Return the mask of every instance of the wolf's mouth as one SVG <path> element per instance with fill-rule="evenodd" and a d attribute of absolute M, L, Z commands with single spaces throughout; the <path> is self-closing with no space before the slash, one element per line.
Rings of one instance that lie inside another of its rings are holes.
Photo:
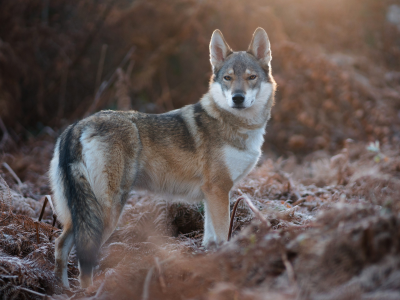
<path fill-rule="evenodd" d="M 233 108 L 241 110 L 242 109 L 247 108 L 245 106 L 241 105 L 236 105 L 231 108 Z"/>

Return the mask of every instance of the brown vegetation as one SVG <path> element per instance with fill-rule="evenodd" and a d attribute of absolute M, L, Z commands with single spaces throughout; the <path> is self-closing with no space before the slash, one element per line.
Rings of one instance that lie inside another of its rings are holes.
<path fill-rule="evenodd" d="M 196 102 L 206 90 L 210 71 L 208 60 L 208 43 L 213 29 L 220 28 L 234 50 L 246 49 L 254 28 L 260 26 L 266 28 L 271 40 L 273 56 L 272 64 L 275 77 L 279 85 L 276 104 L 267 139 L 275 150 L 302 152 L 319 149 L 334 150 L 340 149 L 345 139 L 350 138 L 367 141 L 398 142 L 399 123 L 396 112 L 399 108 L 399 86 L 400 52 L 398 48 L 400 36 L 396 26 L 386 21 L 385 16 L 392 1 L 335 0 L 324 3 L 318 0 L 296 1 L 239 1 L 234 5 L 229 1 L 206 1 L 178 0 L 165 3 L 154 1 L 69 1 L 16 0 L 2 3 L 0 13 L 0 115 L 14 140 L 26 139 L 30 134 L 37 134 L 46 125 L 57 128 L 82 117 L 87 112 L 107 108 L 130 108 L 159 112 Z M 102 81 L 109 83 L 93 108 L 94 96 Z M 114 96 L 122 94 L 131 98 L 130 106 Z M 122 87 L 121 82 L 130 83 Z"/>
<path fill-rule="evenodd" d="M 264 157 L 257 168 L 232 192 L 232 207 L 241 192 L 248 196 L 271 225 L 258 221 L 244 201 L 239 204 L 234 223 L 234 234 L 231 241 L 219 248 L 206 250 L 201 247 L 203 206 L 164 202 L 162 197 L 144 193 L 132 192 L 118 228 L 102 249 L 92 288 L 86 291 L 79 290 L 77 262 L 73 249 L 69 263 L 69 277 L 74 299 L 84 297 L 105 299 L 231 299 L 400 299 L 400 204 L 399 200 L 400 182 L 400 30 L 386 19 L 387 10 L 395 1 L 370 0 L 298 1 L 290 0 L 250 1 L 201 1 L 185 0 L 163 1 L 16 0 L 0 2 L 0 257 L 0 296 L 6 299 L 43 299 L 44 294 L 66 300 L 72 293 L 63 290 L 54 276 L 54 240 L 61 230 L 52 227 L 52 211 L 48 204 L 42 222 L 37 222 L 45 196 L 50 193 L 46 174 L 57 134 L 66 125 L 99 109 L 134 109 L 150 112 L 161 112 L 195 102 L 206 92 L 210 71 L 208 60 L 208 43 L 213 30 L 219 27 L 234 50 L 246 49 L 253 31 L 258 25 L 265 28 L 271 40 L 273 73 L 278 85 L 276 102 L 267 131 Z"/>
<path fill-rule="evenodd" d="M 378 152 L 365 149 L 365 144 L 350 143 L 343 153 L 333 157 L 318 151 L 304 158 L 302 165 L 290 159 L 265 160 L 233 193 L 232 206 L 240 191 L 246 194 L 269 222 L 269 227 L 253 218 L 253 214 L 245 203 L 239 204 L 234 224 L 234 236 L 231 242 L 220 248 L 206 251 L 201 247 L 202 229 L 202 205 L 171 204 L 158 197 L 144 193 L 132 192 L 119 226 L 102 250 L 93 288 L 85 292 L 78 289 L 76 257 L 73 253 L 70 258 L 70 283 L 78 298 L 96 295 L 99 299 L 118 298 L 176 299 L 177 295 L 184 298 L 209 299 L 230 299 L 236 295 L 240 299 L 345 299 L 356 295 L 360 299 L 380 299 L 399 296 L 398 273 L 400 268 L 399 219 L 400 162 L 398 149 L 386 147 Z M 26 289 L 44 294 L 63 293 L 52 272 L 54 264 L 54 237 L 60 230 L 51 231 L 51 226 L 40 222 L 40 242 L 36 243 L 35 219 L 27 216 L 31 210 L 20 207 L 22 195 L 17 184 L 10 183 L 12 190 L 3 182 L 0 189 L 3 206 L 1 225 L 2 268 L 4 275 L 1 279 L 4 284 L 3 295 L 37 297 Z M 39 212 L 29 200 L 22 204 Z M 45 221 L 51 223 L 51 212 L 47 210 Z M 376 163 L 378 155 L 385 158 Z"/>

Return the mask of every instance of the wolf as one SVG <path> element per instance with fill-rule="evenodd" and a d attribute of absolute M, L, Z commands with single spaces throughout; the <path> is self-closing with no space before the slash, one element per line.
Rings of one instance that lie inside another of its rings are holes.
<path fill-rule="evenodd" d="M 263 28 L 256 28 L 247 51 L 233 52 L 218 29 L 213 32 L 209 48 L 212 73 L 208 91 L 198 103 L 162 114 L 147 114 L 134 111 L 102 111 L 69 126 L 57 140 L 49 171 L 56 212 L 63 227 L 63 233 L 56 239 L 55 254 L 55 274 L 68 289 L 67 265 L 69 253 L 75 243 L 79 263 L 81 287 L 86 288 L 92 284 L 92 275 L 100 247 L 114 231 L 130 191 L 141 189 L 163 194 L 179 200 L 191 202 L 204 201 L 205 215 L 203 244 L 206 248 L 211 243 L 221 243 L 227 241 L 230 217 L 229 196 L 232 187 L 252 170 L 260 156 L 267 122 L 270 118 L 276 84 L 271 73 L 271 52 L 269 39 Z"/>

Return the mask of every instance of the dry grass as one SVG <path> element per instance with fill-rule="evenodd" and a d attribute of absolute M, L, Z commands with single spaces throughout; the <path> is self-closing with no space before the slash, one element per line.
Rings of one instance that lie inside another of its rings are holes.
<path fill-rule="evenodd" d="M 73 249 L 69 262 L 69 277 L 74 299 L 303 299 L 400 299 L 399 220 L 400 162 L 400 74 L 399 29 L 384 18 L 393 0 L 305 0 L 236 1 L 207 1 L 177 0 L 166 2 L 154 1 L 70 1 L 14 0 L 0 3 L 0 165 L 6 164 L 15 172 L 21 183 L 3 166 L 0 170 L 0 297 L 7 299 L 42 299 L 45 293 L 56 299 L 67 299 L 72 295 L 60 287 L 53 274 L 54 260 L 54 238 L 60 233 L 52 227 L 52 210 L 46 207 L 43 223 L 36 223 L 46 194 L 50 194 L 47 173 L 55 139 L 64 126 L 82 117 L 92 109 L 134 109 L 150 112 L 161 112 L 196 102 L 206 90 L 210 73 L 208 62 L 208 42 L 213 30 L 219 27 L 234 50 L 246 49 L 255 28 L 261 26 L 268 32 L 272 47 L 272 66 L 278 89 L 272 119 L 267 128 L 265 155 L 257 168 L 232 191 L 231 206 L 243 192 L 268 222 L 259 222 L 245 202 L 240 202 L 233 224 L 233 237 L 230 243 L 207 250 L 201 247 L 203 228 L 203 206 L 165 202 L 161 196 L 132 192 L 118 227 L 102 249 L 92 288 L 85 291 L 79 290 L 77 260 Z M 96 93 L 102 81 L 106 82 L 101 93 Z M 368 144 L 379 140 L 380 146 Z M 40 231 L 37 243 L 36 225 Z"/>
<path fill-rule="evenodd" d="M 392 0 L 337 0 L 326 2 L 315 0 L 300 2 L 291 0 L 239 1 L 233 6 L 230 1 L 208 1 L 176 0 L 165 3 L 156 0 L 127 2 L 123 0 L 98 2 L 92 0 L 78 1 L 57 0 L 48 2 L 48 16 L 41 0 L 3 2 L 0 7 L 1 36 L 0 51 L 0 116 L 10 130 L 10 142 L 4 145 L 5 149 L 38 132 L 46 125 L 58 128 L 84 116 L 94 102 L 94 91 L 102 80 L 108 82 L 108 87 L 96 101 L 96 109 L 112 108 L 135 109 L 151 112 L 161 112 L 196 102 L 206 90 L 210 73 L 208 45 L 212 31 L 216 28 L 221 29 L 230 45 L 237 50 L 246 49 L 255 28 L 259 26 L 266 28 L 271 40 L 273 57 L 272 66 L 279 88 L 267 139 L 274 151 L 289 151 L 303 154 L 320 149 L 335 151 L 342 148 L 347 137 L 362 141 L 378 141 L 399 144 L 397 111 L 400 107 L 399 75 L 400 53 L 397 46 L 400 36 L 396 26 L 386 21 L 385 16 Z M 123 60 L 133 45 L 136 50 Z"/>
<path fill-rule="evenodd" d="M 85 292 L 78 289 L 76 257 L 73 252 L 70 258 L 70 283 L 78 298 L 95 296 L 101 299 L 144 299 L 227 299 L 339 299 L 382 299 L 386 297 L 398 298 L 400 262 L 397 257 L 400 250 L 398 229 L 400 225 L 398 200 L 400 165 L 398 149 L 387 147 L 379 150 L 387 159 L 377 162 L 373 159 L 377 154 L 366 149 L 366 144 L 352 143 L 340 153 L 348 153 L 341 158 L 317 151 L 303 159 L 302 163 L 294 163 L 292 159 L 265 160 L 234 191 L 231 205 L 240 195 L 239 190 L 246 194 L 272 226 L 267 226 L 257 220 L 245 202 L 239 204 L 234 223 L 234 235 L 232 241 L 220 247 L 205 251 L 201 246 L 203 215 L 203 205 L 174 204 L 147 193 L 132 193 L 117 229 L 102 249 L 99 264 L 95 272 L 94 286 Z M 36 297 L 17 287 L 48 294 L 60 294 L 57 299 L 67 298 L 53 276 L 54 254 L 54 238 L 49 242 L 51 225 L 40 225 L 40 244 L 37 244 L 33 221 L 30 217 L 8 213 L 3 218 L 1 230 L 2 268 L 8 272 L 3 279 L 6 287 L 2 295 L 22 295 Z M 17 204 L 22 194 L 4 187 L 1 194 L 3 198 L 10 197 Z M 46 222 L 51 223 L 51 214 L 47 214 Z"/>

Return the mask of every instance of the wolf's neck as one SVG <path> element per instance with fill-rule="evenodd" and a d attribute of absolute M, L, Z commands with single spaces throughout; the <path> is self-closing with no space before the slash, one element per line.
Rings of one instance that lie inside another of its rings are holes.
<path fill-rule="evenodd" d="M 250 130 L 254 130 L 265 127 L 266 124 L 270 117 L 270 106 L 266 105 L 259 110 L 249 111 L 239 110 L 235 113 L 219 106 L 214 99 L 211 92 L 209 92 L 203 96 L 203 97 L 200 101 L 202 105 L 208 114 L 218 120 L 231 127 L 236 131 Z"/>

